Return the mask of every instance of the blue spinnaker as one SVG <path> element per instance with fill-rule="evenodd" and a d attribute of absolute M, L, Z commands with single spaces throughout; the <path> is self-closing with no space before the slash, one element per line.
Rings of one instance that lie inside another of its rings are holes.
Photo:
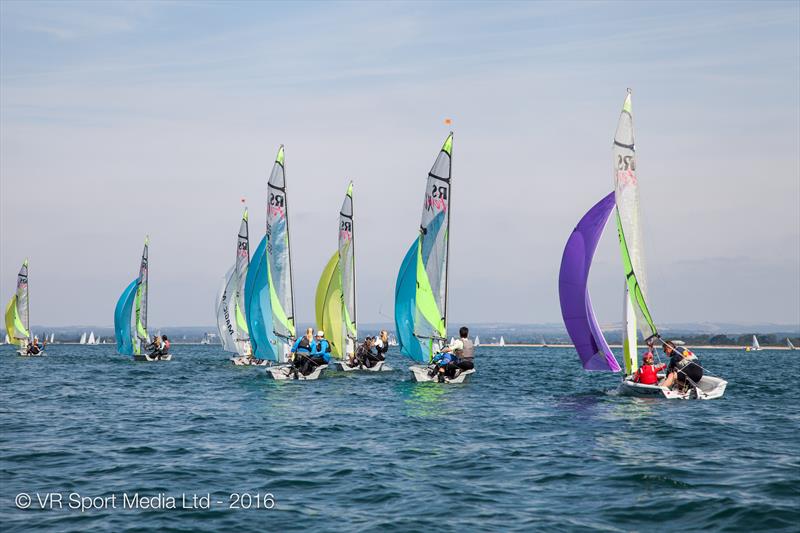
<path fill-rule="evenodd" d="M 260 242 L 251 259 L 245 282 L 245 313 L 250 336 L 252 355 L 256 358 L 280 362 L 275 348 L 277 343 L 273 328 L 272 312 L 268 282 L 267 266 L 265 257 L 267 240 L 265 236 Z"/>
<path fill-rule="evenodd" d="M 591 208 L 583 217 L 573 231 L 567 242 L 563 253 L 559 278 L 559 294 L 563 320 L 572 341 L 585 369 L 590 370 L 619 372 L 621 368 L 610 349 L 597 322 L 592 307 L 588 289 L 588 277 L 594 253 L 609 216 L 615 205 L 615 193 L 612 192 Z"/>
<path fill-rule="evenodd" d="M 131 330 L 131 315 L 138 285 L 138 276 L 125 289 L 117 302 L 114 315 L 115 333 L 118 353 L 125 355 L 133 355 L 133 348 Z"/>
<path fill-rule="evenodd" d="M 423 351 L 420 341 L 414 334 L 414 322 L 416 306 L 416 289 L 417 283 L 416 274 L 416 268 L 419 239 L 415 239 L 408 251 L 401 265 L 396 283 L 395 296 L 395 317 L 396 331 L 401 353 L 420 363 L 429 363 L 429 351 Z"/>

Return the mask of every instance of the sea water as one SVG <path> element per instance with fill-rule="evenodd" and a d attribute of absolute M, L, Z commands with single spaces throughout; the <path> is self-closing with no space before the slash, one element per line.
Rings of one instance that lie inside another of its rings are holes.
<path fill-rule="evenodd" d="M 725 397 L 715 401 L 670 401 L 616 396 L 618 375 L 583 371 L 572 348 L 479 347 L 472 381 L 461 386 L 409 382 L 407 362 L 393 349 L 388 360 L 397 371 L 382 373 L 329 373 L 317 382 L 272 382 L 259 367 L 234 367 L 218 346 L 174 346 L 172 362 L 138 363 L 115 353 L 113 346 L 52 345 L 44 358 L 16 358 L 11 346 L 0 346 L 0 528 L 4 531 L 184 531 L 511 531 L 608 529 L 613 531 L 724 530 L 796 530 L 800 519 L 800 425 L 796 375 L 775 369 L 796 369 L 797 351 L 698 351 L 704 368 L 730 381 Z"/>

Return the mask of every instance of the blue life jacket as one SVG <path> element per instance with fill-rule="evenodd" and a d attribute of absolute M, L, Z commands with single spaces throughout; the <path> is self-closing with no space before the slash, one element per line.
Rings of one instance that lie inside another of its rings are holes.
<path fill-rule="evenodd" d="M 310 344 L 308 340 L 305 335 L 296 340 L 292 347 L 290 351 L 293 352 L 306 353 L 311 353 L 311 349 Z"/>
<path fill-rule="evenodd" d="M 329 342 L 325 339 L 320 340 L 312 342 L 312 355 L 317 356 L 322 356 L 326 363 L 330 362 L 331 356 L 330 358 L 331 348 Z"/>
<path fill-rule="evenodd" d="M 448 352 L 442 352 L 435 355 L 432 360 L 432 363 L 437 365 L 442 366 L 446 365 L 454 361 L 454 358 L 452 354 Z"/>

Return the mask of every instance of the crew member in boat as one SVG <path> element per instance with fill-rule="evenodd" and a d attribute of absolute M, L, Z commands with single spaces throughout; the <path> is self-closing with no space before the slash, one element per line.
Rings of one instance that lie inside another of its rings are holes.
<path fill-rule="evenodd" d="M 29 355 L 39 355 L 44 348 L 39 342 L 38 336 L 35 336 L 32 342 L 29 342 L 27 346 L 26 353 Z"/>
<path fill-rule="evenodd" d="M 294 367 L 299 369 L 302 364 L 304 366 L 308 358 L 310 358 L 312 350 L 312 344 L 314 340 L 313 329 L 309 327 L 306 331 L 305 335 L 297 339 L 290 350 L 290 361 Z"/>
<path fill-rule="evenodd" d="M 656 385 L 658 382 L 658 377 L 657 373 L 665 368 L 666 364 L 654 365 L 654 356 L 651 348 L 642 356 L 642 365 L 638 371 L 633 376 L 633 382 L 649 385 Z"/>
<path fill-rule="evenodd" d="M 457 339 L 450 345 L 441 350 L 444 352 L 450 352 L 455 356 L 453 360 L 446 365 L 444 373 L 449 379 L 453 379 L 463 371 L 473 369 L 474 367 L 474 353 L 475 351 L 473 342 L 469 338 L 469 330 L 466 326 L 462 326 L 459 330 L 459 339 Z"/>
<path fill-rule="evenodd" d="M 331 347 L 329 342 L 324 337 L 324 332 L 320 329 L 311 343 L 311 354 L 303 359 L 297 369 L 304 375 L 309 375 L 319 366 L 327 364 L 330 360 Z"/>
<path fill-rule="evenodd" d="M 375 341 L 375 348 L 377 361 L 384 361 L 389 348 L 389 335 L 387 330 L 381 330 L 378 337 Z"/>
<path fill-rule="evenodd" d="M 670 359 L 667 369 L 668 376 L 660 385 L 671 388 L 677 384 L 680 389 L 686 388 L 687 383 L 697 384 L 703 378 L 703 369 L 697 356 L 687 349 L 678 349 L 669 341 L 665 341 L 662 346 L 665 353 Z"/>
<path fill-rule="evenodd" d="M 159 358 L 161 358 L 168 355 L 169 353 L 170 346 L 170 342 L 167 336 L 163 334 L 162 339 L 161 347 L 158 353 Z"/>
<path fill-rule="evenodd" d="M 151 357 L 155 355 L 160 349 L 161 345 L 161 340 L 159 336 L 153 335 L 151 342 L 145 346 L 145 350 L 149 350 Z"/>
<path fill-rule="evenodd" d="M 427 374 L 431 377 L 437 376 L 436 377 L 439 382 L 445 382 L 446 374 L 449 365 L 451 365 L 456 359 L 454 354 L 444 350 L 434 355 L 431 361 L 431 368 Z"/>
<path fill-rule="evenodd" d="M 371 368 L 384 359 L 372 351 L 376 344 L 376 338 L 371 336 L 365 338 L 364 342 L 357 349 L 354 362 L 349 365 L 352 367 L 362 365 L 367 368 Z"/>

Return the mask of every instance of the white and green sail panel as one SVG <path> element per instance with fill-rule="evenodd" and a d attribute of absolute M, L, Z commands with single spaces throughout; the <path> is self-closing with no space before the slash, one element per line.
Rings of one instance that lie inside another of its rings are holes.
<path fill-rule="evenodd" d="M 635 321 L 644 338 L 657 335 L 658 331 L 652 319 L 647 302 L 646 278 L 641 223 L 638 181 L 636 165 L 631 93 L 629 89 L 623 105 L 613 143 L 613 159 L 615 182 L 616 219 L 621 253 L 626 279 L 627 295 L 636 317 Z M 632 352 L 635 356 L 635 338 L 627 342 L 634 347 Z M 626 326 L 632 319 L 626 311 Z"/>
<path fill-rule="evenodd" d="M 294 319 L 294 310 L 288 218 L 288 206 L 284 162 L 284 147 L 280 146 L 268 183 L 267 236 L 267 272 L 273 318 L 274 333 L 286 343 L 291 343 L 296 337 L 296 329 Z"/>
<path fill-rule="evenodd" d="M 16 291 L 7 305 L 5 315 L 5 324 L 7 335 L 12 343 L 21 346 L 31 338 L 30 328 L 29 307 L 28 266 L 28 261 L 26 258 L 18 274 L 17 280 Z"/>
<path fill-rule="evenodd" d="M 135 341 L 133 345 L 135 355 L 141 354 L 141 348 L 149 343 L 149 336 L 147 330 L 148 308 L 148 289 L 149 267 L 148 251 L 149 245 L 149 236 L 146 237 L 140 264 L 140 269 L 137 284 L 136 294 L 134 302 L 134 310 L 133 317 L 134 321 Z"/>
<path fill-rule="evenodd" d="M 250 353 L 250 346 L 248 329 L 245 311 L 244 286 L 250 261 L 248 225 L 248 212 L 245 208 L 237 237 L 237 246 L 235 263 L 228 271 L 223 279 L 216 301 L 216 312 L 219 335 L 224 350 L 242 355 Z"/>
<path fill-rule="evenodd" d="M 355 263 L 354 242 L 353 190 L 353 183 L 350 182 L 340 210 L 339 223 L 338 248 L 339 265 L 341 277 L 344 337 L 347 345 L 354 347 L 357 339 Z"/>

